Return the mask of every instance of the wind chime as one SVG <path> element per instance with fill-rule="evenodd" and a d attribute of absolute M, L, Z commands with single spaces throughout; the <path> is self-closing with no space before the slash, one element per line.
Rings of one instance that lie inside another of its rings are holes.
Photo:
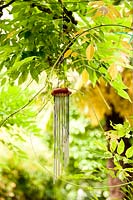
<path fill-rule="evenodd" d="M 72 93 L 67 89 L 69 88 L 57 88 L 52 91 L 52 95 L 54 96 L 54 183 L 62 173 L 64 168 L 67 166 L 69 158 L 69 95 Z"/>

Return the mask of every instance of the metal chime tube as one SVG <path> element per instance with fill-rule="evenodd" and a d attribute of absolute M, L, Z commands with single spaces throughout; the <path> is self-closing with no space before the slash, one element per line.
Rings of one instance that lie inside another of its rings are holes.
<path fill-rule="evenodd" d="M 52 94 L 54 97 L 54 182 L 56 181 L 61 174 L 64 168 L 67 166 L 69 158 L 69 95 L 72 93 L 66 88 L 58 88 L 54 90 L 53 90 Z"/>

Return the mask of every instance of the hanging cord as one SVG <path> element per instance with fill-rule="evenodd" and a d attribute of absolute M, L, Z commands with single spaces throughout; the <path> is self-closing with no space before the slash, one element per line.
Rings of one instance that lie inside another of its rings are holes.
<path fill-rule="evenodd" d="M 64 45 L 64 28 L 63 30 L 64 24 L 64 8 L 63 1 L 62 0 L 58 0 L 58 4 L 60 4 L 61 8 L 61 30 L 60 35 L 61 33 L 60 40 L 60 49 L 61 47 L 61 50 Z M 60 77 L 62 74 L 62 69 L 60 63 L 58 66 L 57 64 L 57 69 L 58 83 L 57 87 L 60 87 Z M 63 57 L 62 58 L 63 60 Z"/>

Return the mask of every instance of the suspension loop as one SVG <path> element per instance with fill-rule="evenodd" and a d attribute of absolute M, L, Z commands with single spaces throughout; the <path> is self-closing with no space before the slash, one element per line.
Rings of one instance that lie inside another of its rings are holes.
<path fill-rule="evenodd" d="M 54 183 L 62 173 L 64 169 L 67 165 L 69 160 L 69 95 L 72 93 L 66 88 L 57 88 L 52 91 L 52 95 L 54 96 Z"/>

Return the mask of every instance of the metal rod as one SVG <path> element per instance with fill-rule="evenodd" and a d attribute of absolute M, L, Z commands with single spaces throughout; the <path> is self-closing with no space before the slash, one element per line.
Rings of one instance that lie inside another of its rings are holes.
<path fill-rule="evenodd" d="M 61 158 L 61 153 L 60 148 L 61 144 L 60 146 L 61 142 L 60 140 L 61 130 L 61 100 L 59 96 L 58 98 L 60 99 L 58 100 L 59 106 L 59 121 L 58 128 L 59 126 L 58 139 L 58 176 L 60 176 L 60 168 L 61 162 L 60 164 Z"/>
<path fill-rule="evenodd" d="M 61 100 L 61 107 L 62 113 L 62 117 L 61 126 L 62 124 L 61 131 L 61 163 L 62 169 L 61 174 L 63 170 L 63 133 L 64 119 L 64 98 L 62 95 Z"/>
<path fill-rule="evenodd" d="M 60 132 L 59 127 L 60 123 L 59 118 L 60 111 L 59 104 L 59 97 L 57 97 L 58 113 L 57 111 L 57 115 L 58 120 L 57 131 L 57 178 L 59 175 L 59 130 Z"/>
<path fill-rule="evenodd" d="M 64 169 L 64 138 L 65 124 L 65 97 L 63 97 L 63 120 L 62 133 L 62 163 Z"/>
<path fill-rule="evenodd" d="M 57 176 L 57 159 L 56 158 L 57 154 L 56 156 L 57 151 L 56 153 L 57 145 L 56 143 L 57 139 L 57 131 L 56 133 L 57 129 L 56 131 L 57 127 L 57 113 L 56 115 L 57 111 L 57 104 L 56 100 L 57 100 L 55 96 L 54 97 L 54 183 L 55 183 Z"/>

